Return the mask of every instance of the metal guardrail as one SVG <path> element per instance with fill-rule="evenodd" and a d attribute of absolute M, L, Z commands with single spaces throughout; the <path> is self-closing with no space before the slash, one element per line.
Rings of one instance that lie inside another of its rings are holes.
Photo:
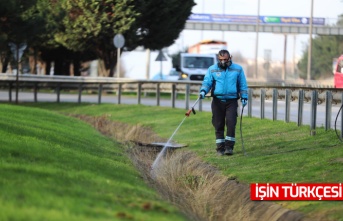
<path fill-rule="evenodd" d="M 38 90 L 49 89 L 53 90 L 57 97 L 56 102 L 60 102 L 61 91 L 78 91 L 78 103 L 81 103 L 82 93 L 86 91 L 98 94 L 98 103 L 101 104 L 101 97 L 103 93 L 115 93 L 118 98 L 118 104 L 121 103 L 122 94 L 126 92 L 135 93 L 137 96 L 137 104 L 141 104 L 141 96 L 147 93 L 153 93 L 156 97 L 156 106 L 160 105 L 160 97 L 161 93 L 170 93 L 172 102 L 172 108 L 175 108 L 175 101 L 178 94 L 185 94 L 185 108 L 189 110 L 189 101 L 190 95 L 198 95 L 202 81 L 179 81 L 137 80 L 120 78 L 94 77 L 48 76 L 25 74 L 17 76 L 12 74 L 0 74 L 0 88 L 8 90 L 9 94 L 8 101 L 12 103 L 12 90 L 16 88 L 16 91 L 26 89 L 33 90 L 34 96 L 34 102 L 38 102 L 37 97 Z M 272 100 L 273 108 L 273 120 L 277 120 L 277 103 L 281 100 L 285 102 L 285 122 L 289 122 L 290 110 L 290 103 L 298 100 L 298 108 L 297 113 L 298 119 L 297 126 L 302 125 L 303 106 L 306 102 L 311 104 L 311 122 L 310 126 L 311 134 L 315 135 L 317 112 L 317 106 L 325 103 L 325 130 L 331 129 L 331 108 L 333 104 L 341 104 L 343 99 L 343 89 L 328 87 L 318 87 L 295 85 L 289 85 L 282 83 L 270 83 L 248 82 L 249 86 L 249 100 L 248 104 L 252 103 L 252 100 L 259 100 L 261 109 L 260 116 L 261 119 L 265 118 L 264 113 L 266 100 Z M 252 107 L 248 105 L 248 117 L 252 117 Z M 342 124 L 340 129 L 342 138 L 343 127 Z M 199 102 L 199 110 L 202 110 L 201 102 Z M 16 94 L 16 102 L 18 101 L 17 92 Z M 341 114 L 341 122 L 343 122 L 343 118 Z"/>

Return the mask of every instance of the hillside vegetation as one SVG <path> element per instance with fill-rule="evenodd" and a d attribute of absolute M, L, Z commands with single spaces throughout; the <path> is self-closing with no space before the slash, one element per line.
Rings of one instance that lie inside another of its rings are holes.
<path fill-rule="evenodd" d="M 0 147 L 0 201 L 1 207 L 0 220 L 45 220 L 76 220 L 159 220 L 188 220 L 175 207 L 163 201 L 142 179 L 120 144 L 101 134 L 89 125 L 79 120 L 49 111 L 35 108 L 24 107 L 0 104 Z"/>
<path fill-rule="evenodd" d="M 293 123 L 285 123 L 280 121 L 262 120 L 254 118 L 243 117 L 242 130 L 246 157 L 243 153 L 238 120 L 236 135 L 235 155 L 228 157 L 220 157 L 215 154 L 215 145 L 214 132 L 211 122 L 211 114 L 207 112 L 198 112 L 186 119 L 175 135 L 173 141 L 188 145 L 187 150 L 195 153 L 205 162 L 209 163 L 218 169 L 231 180 L 247 184 L 252 183 L 272 183 L 276 182 L 299 183 L 337 183 L 341 182 L 343 145 L 337 138 L 334 130 L 326 131 L 322 128 L 317 128 L 316 136 L 310 136 L 309 126 L 298 127 Z M 23 105 L 42 108 L 73 116 L 82 115 L 97 117 L 104 117 L 114 122 L 120 122 L 128 125 L 145 127 L 153 131 L 166 141 L 184 118 L 185 110 L 157 107 L 150 107 L 139 105 L 113 105 L 105 104 L 101 105 L 83 104 L 79 105 L 71 104 L 48 104 L 25 104 Z M 326 201 L 322 202 L 316 201 L 288 201 L 278 203 L 290 209 L 298 210 L 310 217 L 315 217 L 319 220 L 340 220 L 343 215 L 343 204 L 339 201 Z M 76 124 L 76 120 L 55 114 L 58 120 L 54 121 L 62 124 L 56 127 L 57 132 L 66 119 L 71 120 L 71 124 L 77 128 L 85 126 L 81 123 Z M 87 144 L 92 140 L 88 134 L 80 134 L 78 139 L 73 139 L 74 144 L 83 139 L 88 137 Z M 81 129 L 76 130 L 68 133 L 73 136 Z M 37 109 L 29 109 L 33 116 Z M 132 140 L 136 137 L 132 135 Z M 130 139 L 130 135 L 125 138 Z M 27 112 L 25 107 L 23 111 Z"/>

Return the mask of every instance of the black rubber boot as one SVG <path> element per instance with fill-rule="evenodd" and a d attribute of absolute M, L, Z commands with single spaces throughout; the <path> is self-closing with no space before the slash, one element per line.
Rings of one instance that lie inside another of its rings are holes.
<path fill-rule="evenodd" d="M 235 142 L 230 141 L 226 141 L 225 144 L 225 149 L 224 154 L 227 155 L 233 155 L 234 143 Z"/>
<path fill-rule="evenodd" d="M 217 154 L 221 156 L 224 155 L 225 147 L 225 143 L 217 143 L 216 146 L 217 144 L 216 152 L 217 150 Z"/>

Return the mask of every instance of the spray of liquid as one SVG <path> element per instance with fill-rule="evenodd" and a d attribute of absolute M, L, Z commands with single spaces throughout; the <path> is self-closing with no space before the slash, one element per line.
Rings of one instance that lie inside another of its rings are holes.
<path fill-rule="evenodd" d="M 170 143 L 172 139 L 183 123 L 187 117 L 187 115 L 181 122 L 175 130 L 165 145 L 157 156 L 155 160 L 152 165 L 151 170 L 152 175 L 154 178 L 155 174 L 153 173 L 155 168 L 157 168 L 157 167 L 161 161 L 162 157 L 164 157 L 166 154 L 166 152 L 168 148 L 170 145 Z"/>

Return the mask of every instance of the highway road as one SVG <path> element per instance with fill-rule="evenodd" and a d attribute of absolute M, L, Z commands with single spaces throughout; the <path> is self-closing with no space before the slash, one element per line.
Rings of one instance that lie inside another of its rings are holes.
<path fill-rule="evenodd" d="M 316 127 L 325 127 L 325 103 L 317 106 L 317 114 Z M 57 102 L 57 95 L 52 93 L 38 93 L 37 98 L 38 102 Z M 303 125 L 310 125 L 311 109 L 311 103 L 304 103 L 303 112 Z M 291 102 L 290 109 L 290 122 L 298 122 L 298 103 L 297 102 Z M 285 101 L 278 101 L 277 110 L 277 120 L 285 121 Z M 34 102 L 34 96 L 32 92 L 19 92 L 18 99 L 19 102 Z M 78 94 L 60 94 L 60 102 L 78 102 Z M 261 109 L 259 100 L 253 100 L 252 109 L 252 117 L 261 118 Z M 273 119 L 272 104 L 272 100 L 265 100 L 265 119 Z M 109 103 L 118 104 L 118 97 L 115 95 L 102 95 L 101 99 L 101 103 Z M 333 130 L 335 127 L 335 121 L 341 104 L 332 106 L 332 113 L 330 126 Z M 141 96 L 141 105 L 156 106 L 157 104 L 156 98 Z M 82 94 L 81 102 L 90 103 L 98 103 L 98 95 L 86 95 Z M 121 104 L 138 104 L 138 100 L 137 97 L 127 96 L 121 96 Z M 211 111 L 211 98 L 205 98 L 202 102 L 202 111 Z M 7 91 L 0 91 L 0 103 L 8 103 L 9 95 Z M 160 102 L 160 106 L 168 107 L 172 107 L 172 99 L 161 98 Z M 175 108 L 186 109 L 186 104 L 185 100 L 176 100 L 175 104 Z M 341 124 L 341 114 L 339 114 L 336 125 L 337 130 L 340 130 Z M 248 108 L 244 107 L 243 116 L 248 116 Z M 15 103 L 15 92 L 12 92 L 12 103 Z M 195 111 L 199 111 L 199 102 L 195 107 Z M 193 106 L 194 102 L 193 100 L 189 102 L 189 107 Z"/>

